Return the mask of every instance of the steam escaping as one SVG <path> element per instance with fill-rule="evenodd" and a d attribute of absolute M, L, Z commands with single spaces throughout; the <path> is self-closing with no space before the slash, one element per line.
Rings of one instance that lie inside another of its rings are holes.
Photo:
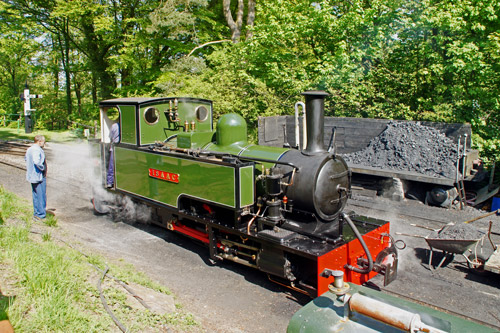
<path fill-rule="evenodd" d="M 48 167 L 47 168 L 47 174 L 50 183 L 51 180 L 59 181 L 68 184 L 75 196 L 85 196 L 90 197 L 91 193 L 91 188 L 90 184 L 93 178 L 92 165 L 88 143 L 63 144 L 48 142 L 44 149 L 46 153 Z M 56 193 L 48 192 L 50 196 L 62 197 L 67 194 L 61 193 Z"/>
<path fill-rule="evenodd" d="M 382 182 L 383 186 L 381 192 L 381 194 L 383 197 L 391 199 L 395 201 L 401 201 L 405 199 L 405 187 L 406 187 L 404 183 L 401 179 L 397 178 L 389 178 L 391 179 L 386 179 Z"/>
<path fill-rule="evenodd" d="M 139 223 L 149 224 L 151 216 L 151 208 L 143 204 L 133 202 L 130 197 L 118 195 L 114 195 L 116 205 L 111 209 L 111 215 L 114 221 L 120 221 L 130 223 L 141 222 Z"/>
<path fill-rule="evenodd" d="M 149 223 L 151 216 L 151 208 L 143 204 L 133 202 L 130 198 L 105 190 L 103 186 L 100 162 L 97 156 L 92 156 L 90 144 L 84 142 L 80 143 L 63 144 L 51 143 L 47 146 L 48 175 L 49 177 L 72 185 L 70 185 L 75 196 L 85 197 L 91 199 L 94 206 L 95 211 L 104 214 L 110 214 L 114 221 L 122 221 L 128 223 Z M 66 194 L 48 192 L 53 199 L 48 198 L 49 205 L 51 201 L 65 202 L 64 198 L 56 196 L 62 196 Z"/>

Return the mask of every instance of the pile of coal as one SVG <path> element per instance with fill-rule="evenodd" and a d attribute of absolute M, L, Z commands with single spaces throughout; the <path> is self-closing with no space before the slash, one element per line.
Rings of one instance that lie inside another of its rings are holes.
<path fill-rule="evenodd" d="M 362 150 L 341 156 L 350 164 L 353 164 L 385 169 L 414 172 L 433 177 L 456 178 L 456 163 L 458 155 L 457 144 L 448 138 L 441 132 L 434 128 L 423 125 L 417 122 L 403 122 L 391 121 L 380 135 L 371 140 L 367 147 Z"/>
<path fill-rule="evenodd" d="M 464 240 L 477 240 L 481 238 L 484 234 L 483 232 L 479 230 L 468 224 L 462 223 L 457 223 L 459 224 L 448 225 L 439 230 L 432 233 L 427 238 L 435 239 Z"/>

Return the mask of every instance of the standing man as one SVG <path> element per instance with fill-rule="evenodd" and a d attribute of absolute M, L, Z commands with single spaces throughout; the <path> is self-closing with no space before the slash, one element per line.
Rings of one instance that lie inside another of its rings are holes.
<path fill-rule="evenodd" d="M 34 139 L 34 143 L 27 151 L 25 157 L 27 171 L 26 176 L 27 181 L 31 183 L 33 200 L 34 214 L 34 220 L 43 220 L 46 216 L 46 177 L 47 167 L 45 155 L 43 148 L 45 144 L 45 137 L 42 135 L 36 135 Z"/>
<path fill-rule="evenodd" d="M 110 135 L 109 133 L 110 143 L 110 154 L 108 167 L 107 174 L 107 187 L 111 189 L 114 185 L 114 144 L 119 143 L 120 141 L 120 128 L 119 126 L 120 118 L 119 115 L 115 123 L 113 123 L 110 129 Z"/>

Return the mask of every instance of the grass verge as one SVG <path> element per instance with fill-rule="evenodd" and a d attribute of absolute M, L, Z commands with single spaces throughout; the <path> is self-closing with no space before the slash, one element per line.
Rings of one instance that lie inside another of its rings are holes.
<path fill-rule="evenodd" d="M 24 128 L 19 129 L 4 127 L 0 127 L 0 140 L 28 140 L 32 141 L 35 135 L 45 135 L 46 141 L 53 142 L 71 142 L 79 139 L 75 131 L 67 130 L 61 131 L 38 130 L 34 130 L 33 133 L 26 134 Z"/>
<path fill-rule="evenodd" d="M 0 319 L 8 318 L 18 332 L 90 332 L 119 331 L 103 307 L 97 285 L 103 273 L 93 267 L 103 270 L 109 264 L 110 274 L 122 281 L 133 283 L 146 287 L 155 293 L 168 294 L 168 290 L 135 271 L 131 265 L 120 263 L 106 264 L 105 259 L 97 255 L 86 255 L 61 239 L 52 235 L 58 232 L 57 218 L 48 218 L 45 224 L 33 223 L 30 205 L 0 186 L 0 288 L 5 295 L 0 295 Z M 102 281 L 103 296 L 113 313 L 129 332 L 186 331 L 197 331 L 201 329 L 192 316 L 182 311 L 180 305 L 175 304 L 175 310 L 167 313 L 149 310 L 131 303 L 137 301 L 121 286 L 109 278 Z"/>

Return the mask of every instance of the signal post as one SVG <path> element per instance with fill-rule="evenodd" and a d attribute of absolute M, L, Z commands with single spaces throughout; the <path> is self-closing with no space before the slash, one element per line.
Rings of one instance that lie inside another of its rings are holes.
<path fill-rule="evenodd" d="M 42 95 L 30 94 L 29 88 L 27 83 L 26 82 L 24 91 L 22 95 L 21 94 L 21 99 L 24 103 L 24 107 L 25 129 L 25 133 L 32 133 L 33 127 L 33 121 L 31 117 L 31 113 L 35 111 L 35 109 L 31 109 L 31 104 L 30 100 L 34 98 L 40 98 L 44 97 Z"/>

